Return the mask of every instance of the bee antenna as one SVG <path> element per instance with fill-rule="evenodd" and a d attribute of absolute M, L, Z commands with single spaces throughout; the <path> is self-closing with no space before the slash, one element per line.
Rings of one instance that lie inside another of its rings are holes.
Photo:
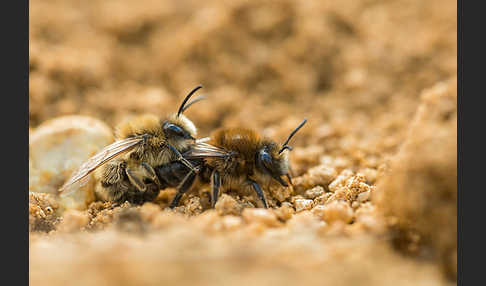
<path fill-rule="evenodd" d="M 280 154 L 282 152 L 286 149 L 292 150 L 292 147 L 288 145 L 288 143 L 290 140 L 296 133 L 299 129 L 303 127 L 303 126 L 307 121 L 307 119 L 304 119 L 299 125 L 299 126 L 292 131 L 288 138 L 285 142 L 282 147 L 278 153 Z"/>
<path fill-rule="evenodd" d="M 186 103 L 195 92 L 199 89 L 203 87 L 202 85 L 199 85 L 191 91 L 186 97 L 182 103 L 178 111 L 177 116 L 181 116 L 179 115 L 182 114 L 185 109 L 184 107 Z"/>
<path fill-rule="evenodd" d="M 207 95 L 203 95 L 199 97 L 191 101 L 191 102 L 184 106 L 184 108 L 183 108 L 181 113 L 182 113 L 192 105 L 197 102 L 198 102 L 207 98 Z"/>

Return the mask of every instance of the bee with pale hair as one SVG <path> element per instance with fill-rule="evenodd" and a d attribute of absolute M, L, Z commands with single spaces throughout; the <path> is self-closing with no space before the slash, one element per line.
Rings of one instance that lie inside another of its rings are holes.
<path fill-rule="evenodd" d="M 177 112 L 162 119 L 154 115 L 143 115 L 121 124 L 116 128 L 116 141 L 103 149 L 84 163 L 59 190 L 63 193 L 73 191 L 87 181 L 92 173 L 97 181 L 95 191 L 97 199 L 106 201 L 121 202 L 127 201 L 131 203 L 140 204 L 146 201 L 151 201 L 159 194 L 160 190 L 170 186 L 177 186 L 190 170 L 194 170 L 193 163 L 182 156 L 196 142 L 197 130 L 194 124 L 183 113 L 190 106 L 204 97 L 199 98 L 187 103 L 193 94 L 203 86 L 197 86 L 184 99 Z M 155 169 L 164 171 L 158 173 Z"/>

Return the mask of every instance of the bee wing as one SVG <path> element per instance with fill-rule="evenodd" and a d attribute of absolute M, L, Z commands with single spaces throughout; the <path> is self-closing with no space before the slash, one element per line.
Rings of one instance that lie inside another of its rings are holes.
<path fill-rule="evenodd" d="M 231 156 L 233 153 L 226 150 L 222 148 L 217 147 L 204 142 L 196 142 L 190 149 L 183 154 L 184 157 L 190 159 L 204 158 L 213 157 L 218 157 L 218 158 Z"/>
<path fill-rule="evenodd" d="M 84 186 L 90 181 L 91 177 L 89 174 L 69 184 L 65 183 L 61 189 L 59 189 L 60 195 L 61 196 L 63 196 L 68 195 L 74 191 L 79 189 Z"/>
<path fill-rule="evenodd" d="M 210 140 L 210 137 L 206 137 L 202 138 L 196 139 L 196 143 L 202 143 L 206 142 Z"/>
<path fill-rule="evenodd" d="M 73 186 L 83 186 L 89 179 L 88 175 L 96 169 L 117 156 L 132 149 L 143 141 L 143 137 L 131 137 L 133 138 L 128 138 L 117 141 L 107 146 L 100 151 L 85 162 L 80 167 L 70 178 L 59 190 L 59 192 L 64 192 L 69 189 L 74 189 Z"/>

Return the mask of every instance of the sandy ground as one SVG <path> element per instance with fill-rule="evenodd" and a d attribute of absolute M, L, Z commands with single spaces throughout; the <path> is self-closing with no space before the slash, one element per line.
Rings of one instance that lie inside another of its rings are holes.
<path fill-rule="evenodd" d="M 293 140 L 294 149 L 290 154 L 295 186 L 269 190 L 270 210 L 254 209 L 255 199 L 251 194 L 224 193 L 214 210 L 209 208 L 207 185 L 197 185 L 173 212 L 166 208 L 176 190 L 165 189 L 154 202 L 136 206 L 94 202 L 84 210 L 62 210 L 55 195 L 31 192 L 29 204 L 30 242 L 30 285 L 249 285 L 296 285 L 454 285 L 456 274 L 457 133 L 456 128 L 457 14 L 455 1 L 288 1 L 153 1 L 76 1 L 30 0 L 30 69 L 29 114 L 31 135 L 45 121 L 67 115 L 82 115 L 100 119 L 112 129 L 121 121 L 142 113 L 152 113 L 162 116 L 175 111 L 183 96 L 200 82 L 208 98 L 186 111 L 204 137 L 217 127 L 247 126 L 281 143 L 303 118 L 310 120 Z"/>

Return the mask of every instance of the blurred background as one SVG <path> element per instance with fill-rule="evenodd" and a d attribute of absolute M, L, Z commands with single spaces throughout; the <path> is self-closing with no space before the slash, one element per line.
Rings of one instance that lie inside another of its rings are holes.
<path fill-rule="evenodd" d="M 35 0 L 30 2 L 30 126 L 35 127 L 45 120 L 60 115 L 73 114 L 92 115 L 114 126 L 127 115 L 149 112 L 162 115 L 175 111 L 183 96 L 199 83 L 205 85 L 203 92 L 211 96 L 188 113 L 204 134 L 221 125 L 251 125 L 258 128 L 274 126 L 285 120 L 299 120 L 306 115 L 313 126 L 338 122 L 344 125 L 359 125 L 361 132 L 379 132 L 378 128 L 360 128 L 378 122 L 393 130 L 399 130 L 415 112 L 421 91 L 439 81 L 456 76 L 456 3 L 452 1 L 304 1 L 168 1 L 150 0 L 134 1 L 112 0 L 95 1 Z"/>
<path fill-rule="evenodd" d="M 29 4 L 30 73 L 29 82 L 29 125 L 32 131 L 44 121 L 65 115 L 86 115 L 99 119 L 114 128 L 122 120 L 147 112 L 161 116 L 176 111 L 183 97 L 198 84 L 205 86 L 199 93 L 208 95 L 207 99 L 190 108 L 185 114 L 199 127 L 199 137 L 207 136 L 214 128 L 234 126 L 252 127 L 280 142 L 304 118 L 310 120 L 294 139 L 296 155 L 292 158 L 297 175 L 303 175 L 311 168 L 330 161 L 338 174 L 344 169 L 365 174 L 367 183 L 374 187 L 391 156 L 397 153 L 405 140 L 424 94 L 445 84 L 446 92 L 454 94 L 457 68 L 457 1 L 379 0 L 307 1 L 285 0 L 253 1 L 243 0 L 224 1 L 166 0 L 31 0 Z M 443 285 L 440 276 L 421 272 L 407 261 L 394 268 L 398 276 L 404 266 L 406 277 L 418 275 L 414 285 Z M 43 269 L 34 257 L 31 267 L 37 282 L 41 281 Z M 357 256 L 364 258 L 375 253 L 375 243 L 371 242 L 365 253 Z M 361 275 L 355 275 L 377 286 L 380 280 Z M 347 260 L 342 264 L 336 264 L 334 270 L 356 264 Z M 342 285 L 353 285 L 353 277 L 347 277 Z M 286 277 L 288 283 L 299 281 L 296 276 Z M 425 235 L 440 233 L 426 227 Z M 330 275 L 327 281 L 339 281 L 339 276 Z M 354 249 L 362 244 L 354 240 L 350 248 Z M 401 256 L 385 252 L 402 263 Z M 381 271 L 373 265 L 366 271 Z M 456 213 L 447 212 L 453 220 Z"/>

